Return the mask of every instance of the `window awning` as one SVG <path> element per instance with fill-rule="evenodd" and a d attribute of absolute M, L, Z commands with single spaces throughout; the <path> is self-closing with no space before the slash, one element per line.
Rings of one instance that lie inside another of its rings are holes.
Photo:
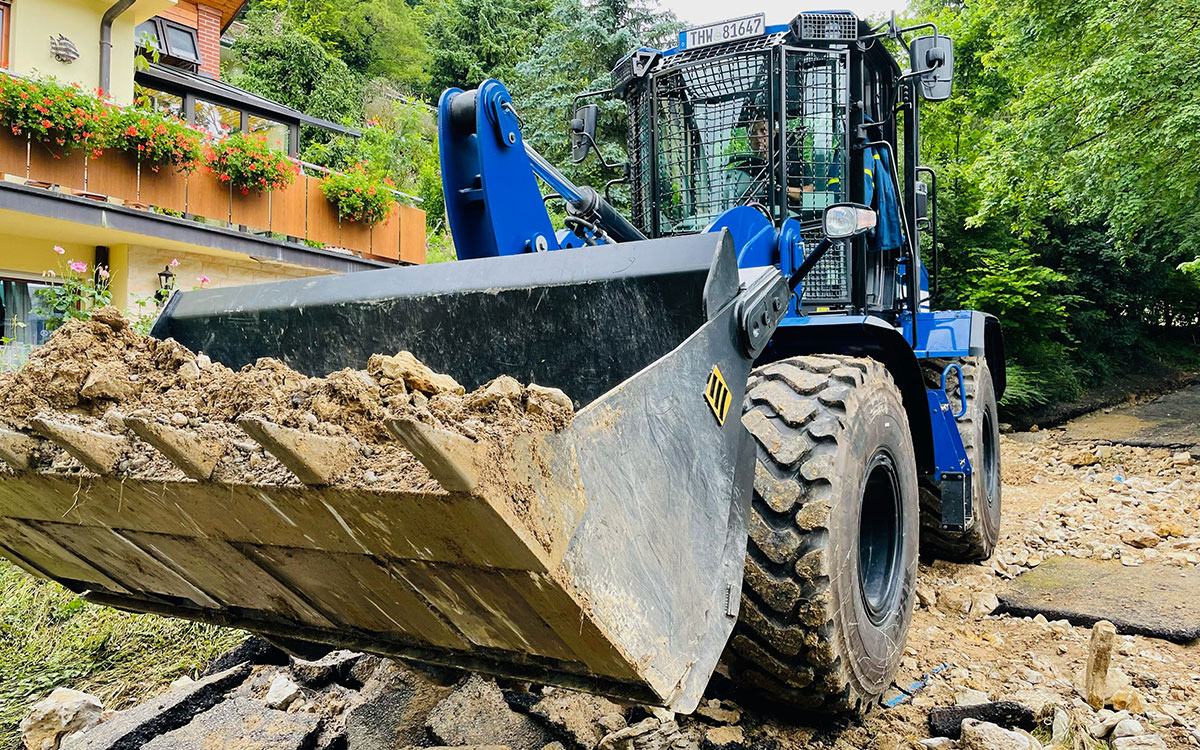
<path fill-rule="evenodd" d="M 360 137 L 361 131 L 341 124 L 308 115 L 298 110 L 208 76 L 192 73 L 158 63 L 150 63 L 148 68 L 136 71 L 135 78 L 137 84 L 178 95 L 190 94 L 219 105 L 293 125 L 303 124 L 319 127 L 339 134 Z"/>

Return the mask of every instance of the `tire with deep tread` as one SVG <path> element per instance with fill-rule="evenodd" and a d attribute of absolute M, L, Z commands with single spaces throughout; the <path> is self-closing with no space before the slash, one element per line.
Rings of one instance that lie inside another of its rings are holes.
<path fill-rule="evenodd" d="M 993 554 L 1000 532 L 1002 485 L 1000 475 L 999 425 L 997 401 L 990 371 L 984 358 L 973 357 L 957 360 L 962 368 L 966 394 L 966 413 L 957 423 L 972 470 L 972 502 L 974 522 L 964 533 L 941 530 L 941 496 L 936 485 L 922 480 L 920 488 L 921 512 L 921 549 L 924 556 L 959 563 L 986 561 Z M 940 374 L 952 360 L 934 359 L 924 364 L 925 382 L 931 387 L 940 387 Z M 947 395 L 952 410 L 961 410 L 960 384 L 953 374 L 947 378 Z"/>
<path fill-rule="evenodd" d="M 875 360 L 833 355 L 795 357 L 756 368 L 749 379 L 742 420 L 756 441 L 757 457 L 741 612 L 724 659 L 734 682 L 770 701 L 814 713 L 846 715 L 864 713 L 890 685 L 899 664 L 912 615 L 919 532 L 916 465 L 910 430 L 900 393 L 886 369 Z M 859 558 L 861 549 L 878 551 L 876 557 L 887 562 L 883 596 L 869 616 L 867 590 L 859 571 L 876 571 L 879 565 Z M 883 513 L 863 514 L 863 506 L 895 508 L 884 535 L 893 546 L 868 543 L 859 535 L 880 525 Z M 879 471 L 888 479 L 887 506 L 876 505 Z"/>

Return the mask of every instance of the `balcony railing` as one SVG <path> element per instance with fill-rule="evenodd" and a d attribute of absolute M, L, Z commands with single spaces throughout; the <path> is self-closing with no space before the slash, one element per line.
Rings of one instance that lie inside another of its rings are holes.
<path fill-rule="evenodd" d="M 41 144 L 0 131 L 0 172 L 27 180 L 30 184 L 149 211 L 157 209 L 222 222 L 251 231 L 264 232 L 305 240 L 364 257 L 413 264 L 425 262 L 425 211 L 395 202 L 387 219 L 373 226 L 340 219 L 336 208 L 324 197 L 319 178 L 300 173 L 288 189 L 241 194 L 202 169 L 186 175 L 166 166 L 155 172 L 127 154 L 111 150 L 93 158 L 79 150 L 64 158 L 56 158 Z"/>

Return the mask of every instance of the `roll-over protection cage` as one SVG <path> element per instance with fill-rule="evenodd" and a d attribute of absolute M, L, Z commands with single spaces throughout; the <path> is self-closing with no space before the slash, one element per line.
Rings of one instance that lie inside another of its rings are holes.
<path fill-rule="evenodd" d="M 821 213 L 826 206 L 840 201 L 867 202 L 863 154 L 870 143 L 889 151 L 892 166 L 903 172 L 895 191 L 902 197 L 904 236 L 913 239 L 916 225 L 917 100 L 912 79 L 896 84 L 901 72 L 879 35 L 851 13 L 803 13 L 785 28 L 771 27 L 761 37 L 665 53 L 644 49 L 625 57 L 613 72 L 613 90 L 625 100 L 628 114 L 627 145 L 631 220 L 650 238 L 699 232 L 725 209 L 749 203 L 760 207 L 777 226 L 787 217 L 800 220 L 807 248 L 814 248 L 821 236 Z M 866 238 L 833 247 L 805 279 L 802 300 L 804 306 L 889 313 L 899 309 L 897 268 L 906 252 L 898 247 L 868 254 Z"/>

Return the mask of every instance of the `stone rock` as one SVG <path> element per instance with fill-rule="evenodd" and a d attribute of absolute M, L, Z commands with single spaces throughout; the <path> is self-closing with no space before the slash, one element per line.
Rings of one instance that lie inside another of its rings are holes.
<path fill-rule="evenodd" d="M 502 739 L 514 750 L 539 750 L 553 739 L 535 719 L 514 712 L 510 709 L 496 684 L 477 675 L 471 675 L 433 709 L 426 721 L 426 727 L 434 741 L 447 745 L 487 744 Z"/>
<path fill-rule="evenodd" d="M 573 414 L 574 406 L 570 398 L 561 389 L 546 387 L 531 383 L 528 387 L 527 394 L 526 409 L 529 413 L 551 415 L 562 413 L 568 415 Z"/>
<path fill-rule="evenodd" d="M 700 716 L 713 722 L 724 724 L 735 724 L 740 721 L 742 714 L 741 709 L 734 704 L 729 702 L 724 703 L 717 699 L 711 699 L 700 704 L 695 713 Z"/>
<path fill-rule="evenodd" d="M 929 609 L 935 607 L 937 603 L 937 594 L 936 589 L 931 586 L 918 582 L 916 589 L 917 600 L 919 607 Z"/>
<path fill-rule="evenodd" d="M 463 403 L 469 408 L 476 409 L 489 406 L 501 400 L 507 400 L 516 405 L 520 405 L 524 393 L 520 383 L 510 376 L 502 375 L 491 381 L 480 391 L 471 394 Z"/>
<path fill-rule="evenodd" d="M 743 728 L 739 726 L 720 726 L 707 728 L 701 746 L 701 750 L 743 750 L 747 747 Z"/>
<path fill-rule="evenodd" d="M 360 653 L 346 650 L 335 650 L 314 661 L 294 659 L 291 668 L 292 674 L 300 684 L 313 689 L 320 689 L 333 682 L 342 682 L 350 673 L 355 663 L 364 656 Z"/>
<path fill-rule="evenodd" d="M 291 704 L 302 696 L 302 689 L 290 678 L 284 674 L 278 674 L 271 683 L 264 700 L 267 706 L 273 709 L 286 710 Z"/>
<path fill-rule="evenodd" d="M 104 710 L 98 698 L 89 694 L 64 688 L 55 688 L 48 697 L 34 704 L 27 715 L 20 723 L 19 728 L 24 747 L 28 750 L 58 750 L 62 739 L 72 733 L 90 728 L 100 721 Z"/>
<path fill-rule="evenodd" d="M 1183 537 L 1187 535 L 1187 531 L 1180 523 L 1169 521 L 1157 524 L 1154 531 L 1156 535 L 1162 538 L 1179 537 Z"/>
<path fill-rule="evenodd" d="M 1160 736 L 1155 734 L 1132 736 L 1119 738 L 1112 741 L 1113 750 L 1168 750 L 1168 746 Z"/>
<path fill-rule="evenodd" d="M 964 615 L 969 613 L 972 605 L 972 596 L 968 590 L 960 586 L 949 586 L 940 591 L 937 597 L 937 608 L 947 614 Z"/>
<path fill-rule="evenodd" d="M 1139 692 L 1131 686 L 1125 686 L 1115 689 L 1111 698 L 1111 704 L 1116 711 L 1126 710 L 1133 714 L 1144 714 L 1146 710 L 1146 706 L 1144 700 Z"/>
<path fill-rule="evenodd" d="M 1006 729 L 991 723 L 972 719 L 967 719 L 962 722 L 960 746 L 963 750 L 1039 750 L 1040 746 L 1033 738 L 1026 734 Z"/>
<path fill-rule="evenodd" d="M 1037 726 L 1034 712 L 1026 706 L 1010 701 L 1002 701 L 964 706 L 940 707 L 931 709 L 928 720 L 931 735 L 949 737 L 957 740 L 964 732 L 967 721 L 982 722 L 1009 728 L 1019 728 L 1030 732 Z"/>
<path fill-rule="evenodd" d="M 1070 731 L 1070 718 L 1066 711 L 1056 706 L 1054 709 L 1051 726 L 1051 741 L 1052 745 L 1064 745 L 1068 742 Z"/>
<path fill-rule="evenodd" d="M 119 362 L 106 362 L 97 365 L 92 369 L 80 390 L 80 396 L 89 399 L 106 399 L 118 401 L 125 401 L 136 395 L 140 388 L 139 384 L 129 380 L 130 373 L 125 365 Z"/>
<path fill-rule="evenodd" d="M 997 596 L 991 592 L 984 591 L 976 594 L 972 602 L 970 612 L 973 617 L 980 618 L 990 614 L 1000 607 L 1000 603 Z"/>
<path fill-rule="evenodd" d="M 681 732 L 677 723 L 672 720 L 664 721 L 657 717 L 650 717 L 638 723 L 613 733 L 601 740 L 598 750 L 689 750 L 696 747 Z"/>
<path fill-rule="evenodd" d="M 1136 719 L 1130 718 L 1120 721 L 1114 728 L 1111 734 L 1112 738 L 1130 737 L 1145 734 L 1145 730 L 1142 724 Z"/>
<path fill-rule="evenodd" d="M 63 750 L 114 750 L 140 747 L 154 738 L 188 724 L 196 715 L 205 712 L 221 701 L 225 694 L 249 676 L 251 665 L 244 663 L 225 671 L 210 675 L 187 685 L 166 692 L 133 708 L 118 713 L 89 731 L 69 736 L 62 745 Z"/>
<path fill-rule="evenodd" d="M 1127 711 L 1120 711 L 1102 717 L 1099 722 L 1088 727 L 1088 733 L 1093 737 L 1100 739 L 1107 737 L 1120 722 L 1131 717 Z"/>
<path fill-rule="evenodd" d="M 352 668 L 352 675 L 363 685 L 358 691 L 358 703 L 346 711 L 344 721 L 347 750 L 368 750 L 422 744 L 426 739 L 423 720 L 435 706 L 452 692 L 452 687 L 437 684 L 427 679 L 423 673 L 408 669 L 394 661 L 367 656 Z M 374 663 L 374 668 L 367 673 L 365 667 Z"/>
<path fill-rule="evenodd" d="M 573 742 L 577 747 L 591 750 L 612 730 L 600 725 L 603 718 L 620 713 L 620 707 L 611 701 L 595 696 L 564 689 L 547 689 L 545 696 L 532 707 L 531 713 L 542 719 L 560 736 Z M 625 725 L 623 724 L 615 729 L 620 730 Z"/>
<path fill-rule="evenodd" d="M 403 381 L 408 388 L 430 396 L 442 393 L 465 394 L 465 388 L 448 375 L 436 373 L 409 352 L 401 351 L 396 356 L 372 355 L 369 360 L 367 370 L 371 375 L 385 377 L 395 380 Z"/>
<path fill-rule="evenodd" d="M 964 686 L 954 686 L 955 706 L 972 706 L 986 704 L 991 701 L 985 692 Z"/>
<path fill-rule="evenodd" d="M 1121 541 L 1126 544 L 1137 549 L 1153 548 L 1159 544 L 1161 540 L 1160 536 L 1153 532 L 1147 530 L 1135 531 L 1130 530 L 1125 532 L 1120 535 Z"/>
<path fill-rule="evenodd" d="M 187 725 L 161 735 L 142 746 L 146 750 L 210 750 L 214 748 L 236 748 L 250 750 L 308 750 L 321 725 L 321 717 L 306 713 L 289 713 L 268 708 L 259 702 L 243 699 L 233 699 L 221 703 L 196 717 Z"/>
<path fill-rule="evenodd" d="M 952 750 L 956 744 L 954 740 L 946 737 L 933 737 L 919 740 L 918 744 L 930 750 Z"/>
<path fill-rule="evenodd" d="M 224 654 L 218 657 L 202 672 L 201 678 L 224 671 L 243 663 L 258 665 L 266 664 L 280 666 L 289 664 L 289 656 L 280 649 L 258 636 L 251 636 L 240 644 Z"/>

